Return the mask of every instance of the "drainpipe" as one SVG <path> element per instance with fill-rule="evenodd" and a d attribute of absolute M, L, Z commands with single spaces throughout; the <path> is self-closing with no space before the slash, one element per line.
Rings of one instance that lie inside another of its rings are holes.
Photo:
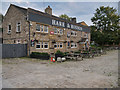
<path fill-rule="evenodd" d="M 29 56 L 30 54 L 30 48 L 31 44 L 30 37 L 30 21 L 28 21 L 29 25 Z"/>
<path fill-rule="evenodd" d="M 30 48 L 31 44 L 30 37 L 30 24 L 28 10 L 27 12 L 27 21 L 29 25 L 29 35 L 28 48 L 28 50 L 29 48 L 28 53 L 30 57 Z"/>

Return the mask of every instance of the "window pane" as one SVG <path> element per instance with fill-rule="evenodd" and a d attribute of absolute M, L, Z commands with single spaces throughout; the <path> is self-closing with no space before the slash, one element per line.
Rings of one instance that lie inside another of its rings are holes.
<path fill-rule="evenodd" d="M 57 28 L 54 28 L 54 34 L 57 34 Z"/>
<path fill-rule="evenodd" d="M 36 24 L 36 31 L 40 31 L 40 25 L 38 24 Z"/>
<path fill-rule="evenodd" d="M 57 48 L 57 43 L 55 43 L 54 46 L 54 48 Z"/>
<path fill-rule="evenodd" d="M 63 46 L 62 42 L 61 44 L 60 42 L 60 48 L 64 47 Z"/>
<path fill-rule="evenodd" d="M 48 26 L 44 26 L 44 32 L 46 32 L 47 34 L 48 30 Z"/>
<path fill-rule="evenodd" d="M 41 32 L 43 32 L 43 25 L 40 25 Z"/>
<path fill-rule="evenodd" d="M 20 26 L 21 26 L 19 21 L 17 24 L 17 32 L 20 32 Z"/>
<path fill-rule="evenodd" d="M 48 48 L 48 43 L 46 41 L 44 44 L 44 48 Z"/>
<path fill-rule="evenodd" d="M 61 28 L 60 30 L 60 34 L 62 35 L 63 34 L 63 30 Z"/>
<path fill-rule="evenodd" d="M 36 48 L 40 48 L 40 44 L 38 44 L 37 43 Z"/>

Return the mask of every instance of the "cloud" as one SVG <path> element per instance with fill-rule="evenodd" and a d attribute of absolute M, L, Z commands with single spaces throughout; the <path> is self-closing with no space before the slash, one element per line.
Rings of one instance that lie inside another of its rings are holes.
<path fill-rule="evenodd" d="M 118 7 L 118 3 L 116 2 L 100 2 L 102 3 L 98 2 L 100 3 L 96 2 L 27 2 L 28 0 L 25 2 L 21 2 L 24 0 L 15 0 L 18 2 L 13 2 L 13 4 L 26 8 L 30 7 L 31 8 L 44 12 L 44 9 L 49 5 L 50 5 L 53 11 L 53 15 L 58 16 L 62 14 L 66 14 L 71 17 L 76 17 L 78 22 L 84 21 L 89 25 L 91 25 L 92 24 L 91 19 L 93 16 L 96 9 L 97 8 L 101 6 L 111 6 L 117 9 Z M 3 4 L 2 2 L 3 10 L 2 8 L 2 12 L 4 15 L 7 10 L 10 4 L 10 2 L 4 2 Z"/>

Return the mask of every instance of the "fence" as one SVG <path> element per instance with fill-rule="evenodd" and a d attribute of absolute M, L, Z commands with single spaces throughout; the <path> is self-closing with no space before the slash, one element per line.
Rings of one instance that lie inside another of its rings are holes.
<path fill-rule="evenodd" d="M 2 38 L 0 38 L 0 44 L 2 44 Z"/>
<path fill-rule="evenodd" d="M 0 44 L 0 54 L 1 56 L 0 57 L 5 58 L 15 58 L 27 56 L 27 45 L 25 44 Z M 1 53 L 2 53 L 2 54 L 1 55 Z"/>

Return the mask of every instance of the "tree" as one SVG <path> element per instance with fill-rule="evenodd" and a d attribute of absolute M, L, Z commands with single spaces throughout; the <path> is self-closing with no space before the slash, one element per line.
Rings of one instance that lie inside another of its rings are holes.
<path fill-rule="evenodd" d="M 92 25 L 91 27 L 91 38 L 93 38 L 92 40 L 101 45 L 109 44 L 109 45 L 113 44 L 117 44 L 120 43 L 120 39 L 119 35 L 120 37 L 119 22 L 120 16 L 118 16 L 116 12 L 117 10 L 112 7 L 107 6 L 109 7 L 100 6 L 102 7 L 98 8 L 97 7 L 95 14 L 94 12 L 94 17 L 91 18 L 91 22 L 92 21 L 94 25 L 94 29 Z"/>
<path fill-rule="evenodd" d="M 71 17 L 67 16 L 69 15 L 63 14 L 58 17 L 65 19 L 66 19 L 70 21 L 71 19 Z"/>
<path fill-rule="evenodd" d="M 95 24 L 95 25 L 97 29 L 97 30 L 110 31 L 118 30 L 119 26 L 119 18 L 120 18 L 116 13 L 117 10 L 112 7 L 106 6 L 108 7 L 101 6 L 101 7 L 96 9 L 96 13 L 94 13 L 94 17 L 91 18 L 91 22 L 92 20 L 93 24 Z"/>

